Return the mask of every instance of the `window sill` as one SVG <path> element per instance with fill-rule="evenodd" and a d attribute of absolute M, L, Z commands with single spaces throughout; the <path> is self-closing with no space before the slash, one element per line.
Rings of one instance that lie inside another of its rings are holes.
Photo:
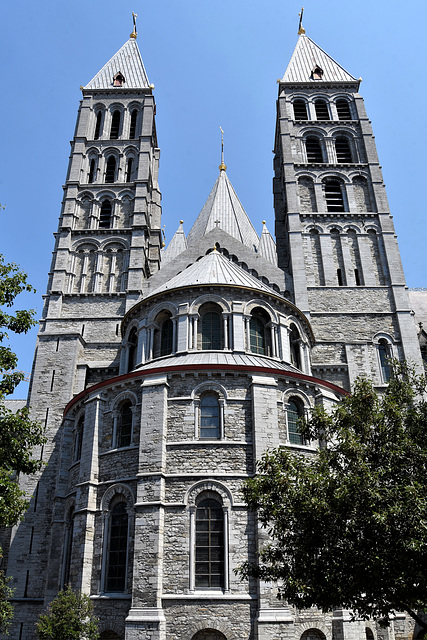
<path fill-rule="evenodd" d="M 136 449 L 138 449 L 138 445 L 134 444 L 133 444 L 126 447 L 122 447 L 118 448 L 110 449 L 107 451 L 103 452 L 99 454 L 100 457 L 103 456 L 114 453 Z"/>

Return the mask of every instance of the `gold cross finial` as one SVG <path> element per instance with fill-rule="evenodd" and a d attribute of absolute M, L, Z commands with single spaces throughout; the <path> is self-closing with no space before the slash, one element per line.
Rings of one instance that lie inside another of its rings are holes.
<path fill-rule="evenodd" d="M 299 22 L 299 26 L 298 35 L 300 35 L 305 34 L 305 30 L 302 25 L 304 7 L 302 7 L 301 11 L 299 14 L 299 18 L 300 18 Z"/>
<path fill-rule="evenodd" d="M 134 27 L 132 33 L 130 34 L 130 38 L 136 39 L 137 37 L 137 33 L 136 22 L 137 14 L 133 12 L 132 11 L 133 23 Z"/>
<path fill-rule="evenodd" d="M 224 148 L 223 137 L 224 133 L 222 129 L 222 127 L 220 127 L 221 135 L 221 163 L 219 166 L 220 171 L 224 171 L 228 168 L 227 167 L 224 162 Z"/>

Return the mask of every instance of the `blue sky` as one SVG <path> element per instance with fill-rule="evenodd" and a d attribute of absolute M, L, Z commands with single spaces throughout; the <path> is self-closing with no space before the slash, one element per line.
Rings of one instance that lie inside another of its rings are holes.
<path fill-rule="evenodd" d="M 224 130 L 227 173 L 258 232 L 264 218 L 270 231 L 274 231 L 272 200 L 272 167 L 277 79 L 283 75 L 297 40 L 299 1 L 265 0 L 263 4 L 250 0 L 158 0 L 151 2 L 136 0 L 74 0 L 65 4 L 47 0 L 36 3 L 25 0 L 19 3 L 9 2 L 3 6 L 0 39 L 3 99 L 0 104 L 2 140 L 0 183 L 0 202 L 7 206 L 0 218 L 1 240 L 0 251 L 27 271 L 38 293 L 22 299 L 22 305 L 35 308 L 40 318 L 62 194 L 80 94 L 79 86 L 86 84 L 127 39 L 132 28 L 131 11 L 138 13 L 138 41 L 150 82 L 155 84 L 158 140 L 161 152 L 159 179 L 168 242 L 182 219 L 187 233 L 217 178 L 220 155 L 220 125 Z M 427 5 L 419 0 L 411 3 L 358 0 L 357 4 L 333 0 L 305 2 L 304 24 L 307 34 L 353 75 L 362 78 L 361 91 L 373 126 L 408 285 L 412 287 L 427 287 L 425 214 L 425 156 L 426 136 L 424 112 L 427 102 L 425 77 Z M 35 342 L 35 332 L 12 341 L 23 370 L 30 372 Z M 25 397 L 28 385 L 22 384 L 17 395 Z"/>

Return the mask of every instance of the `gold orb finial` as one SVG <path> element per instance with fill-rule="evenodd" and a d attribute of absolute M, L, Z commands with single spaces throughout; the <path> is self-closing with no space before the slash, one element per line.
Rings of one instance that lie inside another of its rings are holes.
<path fill-rule="evenodd" d="M 265 225 L 266 223 L 265 219 L 264 221 L 263 219 L 262 224 Z"/>
<path fill-rule="evenodd" d="M 184 221 L 182 220 L 180 220 L 180 224 L 183 224 Z"/>

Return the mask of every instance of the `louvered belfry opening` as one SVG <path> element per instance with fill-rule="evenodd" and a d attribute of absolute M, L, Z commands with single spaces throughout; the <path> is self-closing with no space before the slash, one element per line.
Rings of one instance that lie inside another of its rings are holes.
<path fill-rule="evenodd" d="M 325 196 L 327 208 L 327 211 L 332 212 L 341 212 L 345 211 L 342 190 L 340 182 L 335 180 L 332 180 L 325 183 Z"/>
<path fill-rule="evenodd" d="M 104 200 L 101 205 L 100 215 L 99 222 L 99 228 L 110 228 L 112 209 L 112 205 L 110 200 Z"/>
<path fill-rule="evenodd" d="M 344 99 L 339 99 L 336 103 L 337 112 L 339 120 L 350 120 L 352 119 L 351 115 L 350 108 L 348 101 Z"/>
<path fill-rule="evenodd" d="M 315 101 L 315 106 L 316 116 L 317 120 L 320 120 L 329 121 L 330 119 L 328 108 L 326 101 L 322 99 L 319 99 Z"/>
<path fill-rule="evenodd" d="M 344 137 L 345 136 L 341 136 L 336 138 L 335 143 L 336 154 L 338 163 L 345 164 L 352 163 L 352 157 L 350 145 L 348 138 Z"/>
<path fill-rule="evenodd" d="M 112 139 L 118 139 L 119 135 L 120 128 L 121 114 L 119 110 L 115 110 L 112 116 L 110 135 L 111 140 Z"/>
<path fill-rule="evenodd" d="M 304 100 L 299 99 L 294 101 L 293 104 L 294 116 L 295 120 L 308 120 L 307 107 L 307 106 Z"/>
<path fill-rule="evenodd" d="M 106 183 L 114 183 L 115 179 L 116 167 L 116 160 L 114 156 L 110 156 L 107 161 L 105 180 Z"/>
<path fill-rule="evenodd" d="M 323 156 L 320 141 L 317 137 L 311 136 L 306 138 L 306 149 L 307 159 L 308 163 L 323 163 Z"/>

